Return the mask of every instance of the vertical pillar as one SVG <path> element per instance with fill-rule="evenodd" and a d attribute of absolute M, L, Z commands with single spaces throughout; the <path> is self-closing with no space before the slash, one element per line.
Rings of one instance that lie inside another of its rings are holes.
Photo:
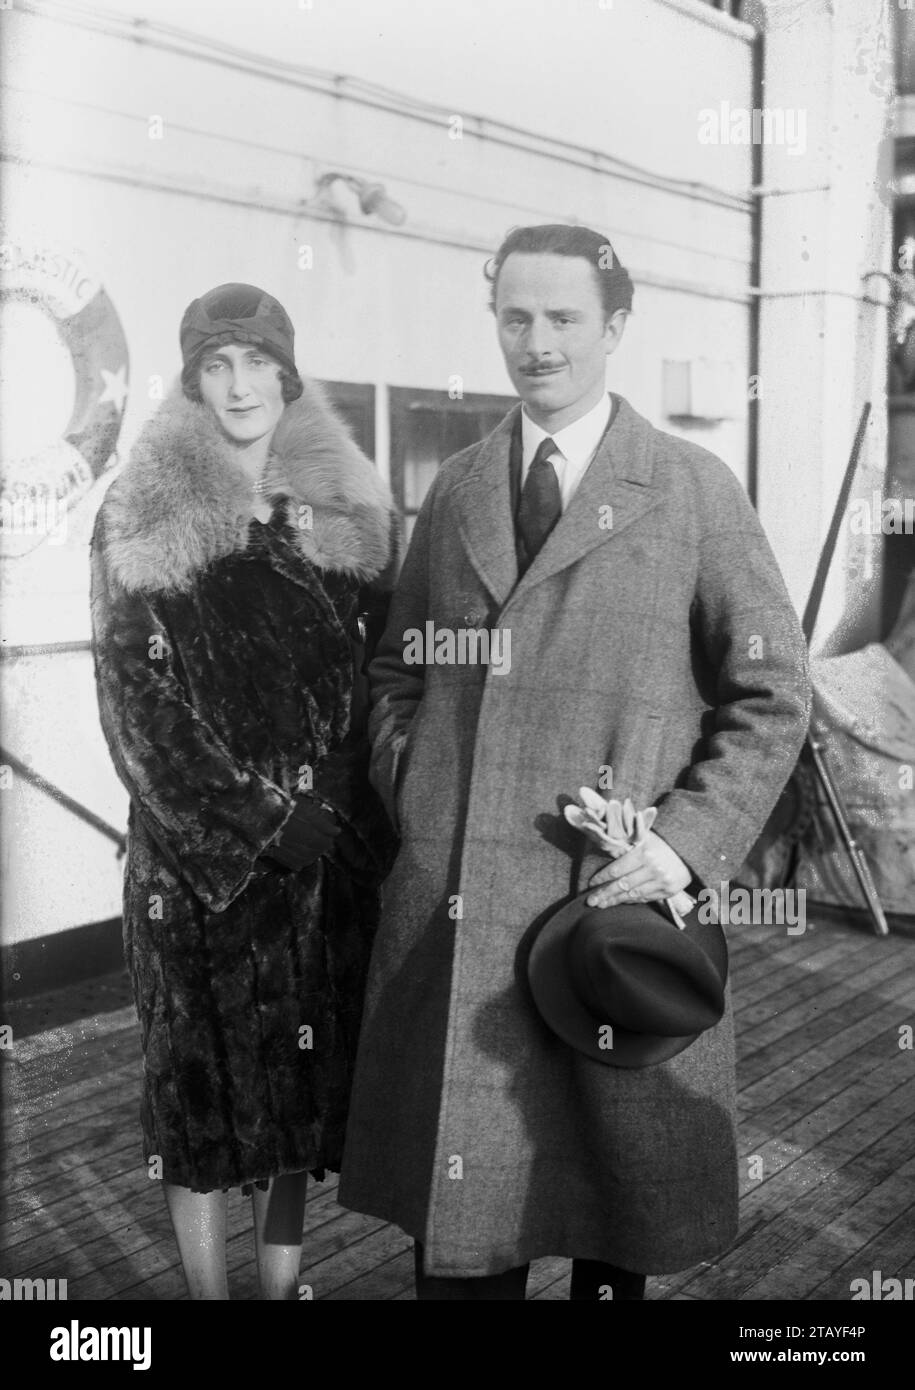
<path fill-rule="evenodd" d="M 770 116 L 763 122 L 760 267 L 758 457 L 757 505 L 799 612 L 804 607 L 846 465 L 863 401 L 871 400 L 872 411 L 853 496 L 870 497 L 882 484 L 886 463 L 886 331 L 892 212 L 887 176 L 893 91 L 891 10 L 888 3 L 865 4 L 851 0 L 749 0 L 745 16 L 764 30 L 763 88 L 757 99 Z M 858 537 L 844 524 L 821 610 L 814 649 L 823 653 L 849 649 L 877 636 L 881 537 Z M 794 135 L 794 144 L 776 138 L 780 129 Z"/>

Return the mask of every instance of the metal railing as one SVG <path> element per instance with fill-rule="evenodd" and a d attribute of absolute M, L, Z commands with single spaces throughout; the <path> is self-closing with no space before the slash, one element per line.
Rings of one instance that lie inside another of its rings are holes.
<path fill-rule="evenodd" d="M 0 763 L 7 765 L 25 781 L 50 797 L 72 814 L 89 825 L 118 846 L 118 859 L 125 853 L 127 844 L 126 835 L 116 829 L 81 803 L 16 757 L 0 746 Z"/>

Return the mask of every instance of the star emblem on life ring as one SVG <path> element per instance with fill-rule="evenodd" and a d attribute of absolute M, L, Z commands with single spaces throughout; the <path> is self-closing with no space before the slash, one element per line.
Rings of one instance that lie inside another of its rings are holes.
<path fill-rule="evenodd" d="M 128 387 L 126 379 L 126 365 L 121 365 L 115 373 L 103 368 L 99 368 L 104 384 L 104 389 L 98 398 L 97 404 L 108 402 L 113 402 L 119 413 L 122 409 L 124 401 L 128 393 Z"/>

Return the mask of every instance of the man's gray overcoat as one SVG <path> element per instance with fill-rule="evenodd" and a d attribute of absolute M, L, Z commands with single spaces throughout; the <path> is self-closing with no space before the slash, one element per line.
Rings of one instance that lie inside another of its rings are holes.
<path fill-rule="evenodd" d="M 615 1069 L 577 1053 L 551 1033 L 534 1008 L 523 968 L 533 925 L 584 886 L 602 862 L 560 815 L 560 799 L 612 778 L 613 795 L 660 808 L 655 829 L 689 865 L 699 885 L 716 887 L 740 866 L 794 765 L 810 713 L 805 645 L 775 559 L 745 492 L 727 467 L 707 451 L 658 431 L 618 397 L 616 416 L 578 490 L 529 570 L 518 582 L 510 498 L 509 447 L 518 407 L 486 438 L 443 465 L 421 510 L 373 669 L 373 780 L 400 825 L 402 849 L 385 887 L 382 921 L 374 948 L 340 1187 L 342 1204 L 396 1223 L 425 1246 L 426 1272 L 442 1276 L 482 1276 L 549 1254 L 596 1259 L 654 1274 L 682 1269 L 722 1252 L 736 1234 L 735 1082 L 731 1012 L 672 1061 L 641 1070 Z M 510 636 L 510 670 L 475 664 L 409 664 L 403 659 L 410 629 L 500 628 Z"/>

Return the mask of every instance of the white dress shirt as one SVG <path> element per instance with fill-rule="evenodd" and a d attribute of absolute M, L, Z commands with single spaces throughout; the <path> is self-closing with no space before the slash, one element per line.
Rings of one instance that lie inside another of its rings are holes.
<path fill-rule="evenodd" d="M 531 420 L 522 405 L 522 454 L 521 487 L 525 484 L 531 463 L 538 447 L 545 438 L 552 437 L 557 450 L 549 456 L 559 481 L 562 510 L 565 511 L 593 458 L 611 415 L 611 397 L 605 393 L 597 405 L 573 423 L 550 435 Z"/>

